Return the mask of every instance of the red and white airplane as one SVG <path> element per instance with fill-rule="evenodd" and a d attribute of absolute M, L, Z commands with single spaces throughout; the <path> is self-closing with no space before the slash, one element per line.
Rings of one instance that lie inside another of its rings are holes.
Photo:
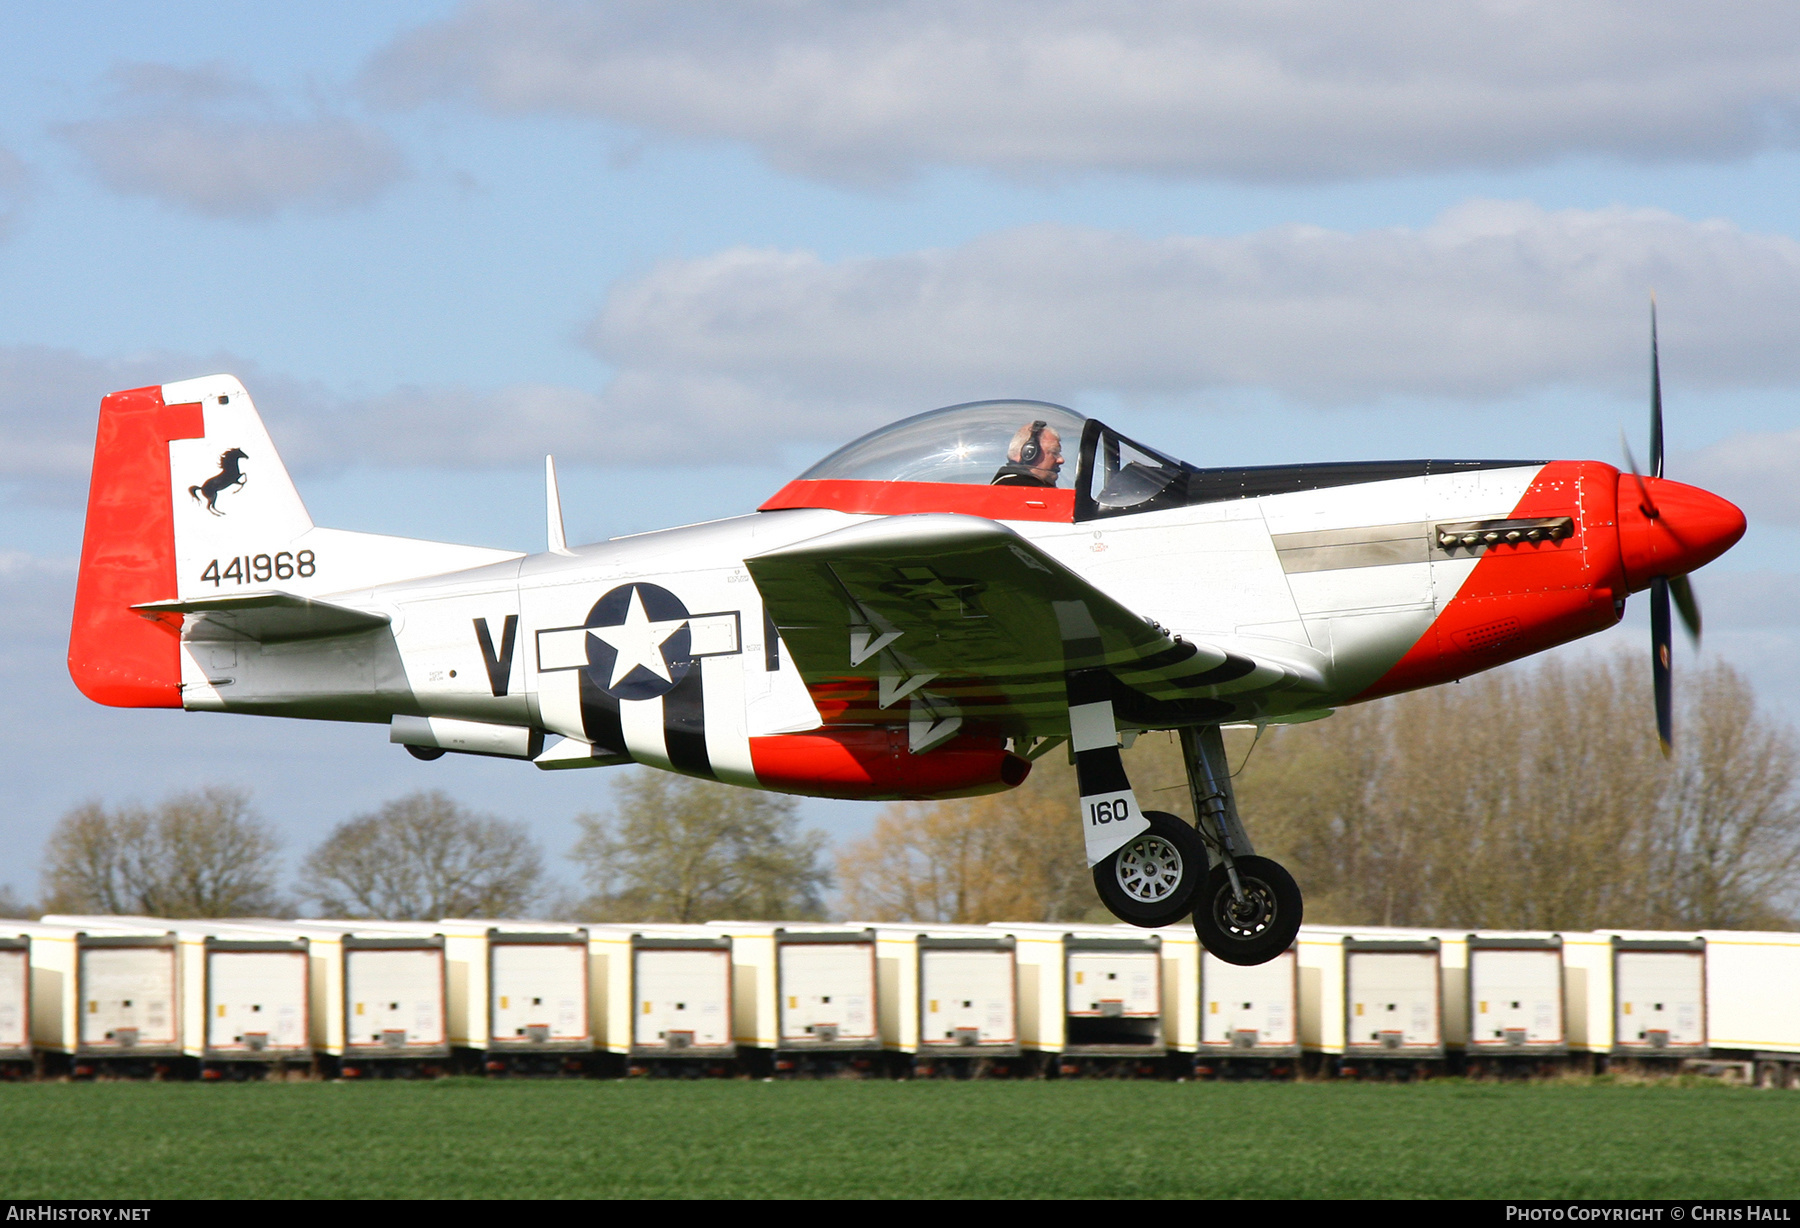
<path fill-rule="evenodd" d="M 1018 786 L 1036 757 L 1068 740 L 1080 783 L 1079 814 L 1098 891 L 1115 916 L 1151 927 L 1192 915 L 1205 946 L 1231 962 L 1258 963 L 1286 948 L 1301 921 L 1301 893 L 1280 865 L 1256 855 L 1239 819 L 1222 755 L 1221 726 L 1309 721 L 1342 705 L 1453 680 L 1613 626 L 1630 592 L 1653 589 L 1659 728 L 1668 740 L 1669 596 L 1699 630 L 1686 575 L 1731 547 L 1746 528 L 1740 510 L 1713 494 L 1661 478 L 1660 406 L 1654 409 L 1650 477 L 1591 461 L 1391 461 L 1211 469 L 1185 464 L 1064 407 L 1025 401 L 985 401 L 923 413 L 862 437 L 819 462 L 749 515 L 569 548 L 564 541 L 553 466 L 547 463 L 549 549 L 534 555 L 315 527 L 241 383 L 224 375 L 116 393 L 102 401 L 69 659 L 77 687 L 100 704 L 376 723 L 421 759 L 449 752 L 511 757 L 551 770 L 636 762 L 753 788 L 862 799 L 965 797 Z M 1179 730 L 1200 828 L 1138 805 L 1118 749 L 1143 730 Z"/>

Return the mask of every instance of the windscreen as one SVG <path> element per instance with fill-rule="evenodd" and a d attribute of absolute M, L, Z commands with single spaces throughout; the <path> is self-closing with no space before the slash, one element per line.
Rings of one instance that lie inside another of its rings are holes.
<path fill-rule="evenodd" d="M 1125 514 L 1183 505 L 1187 502 L 1189 474 L 1197 472 L 1192 466 L 1140 445 L 1097 422 L 1090 422 L 1082 446 L 1081 505 L 1076 518 Z"/>

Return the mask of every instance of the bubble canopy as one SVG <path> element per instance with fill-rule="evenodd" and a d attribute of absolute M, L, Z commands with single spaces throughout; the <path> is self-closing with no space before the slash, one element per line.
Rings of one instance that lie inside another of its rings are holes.
<path fill-rule="evenodd" d="M 1076 475 L 1076 454 L 1087 419 L 1072 410 L 1042 401 L 998 400 L 961 404 L 919 414 L 873 431 L 835 451 L 801 475 L 797 481 L 838 481 L 903 482 L 990 485 L 998 479 L 1036 487 L 1073 487 Z M 1030 465 L 1033 454 L 1014 445 L 1035 442 L 1041 459 Z M 1065 462 L 1059 469 L 1052 463 L 1059 450 Z"/>

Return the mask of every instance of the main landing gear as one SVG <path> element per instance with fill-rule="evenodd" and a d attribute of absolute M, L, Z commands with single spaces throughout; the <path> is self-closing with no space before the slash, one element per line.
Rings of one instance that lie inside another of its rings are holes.
<path fill-rule="evenodd" d="M 1278 863 L 1256 855 L 1238 817 L 1218 726 L 1181 730 L 1180 737 L 1198 829 L 1165 812 L 1151 811 L 1139 815 L 1134 833 L 1091 864 L 1096 889 L 1107 909 L 1122 922 L 1149 928 L 1175 924 L 1191 913 L 1199 941 L 1217 958 L 1236 965 L 1261 965 L 1290 947 L 1303 917 L 1303 898 L 1292 876 Z M 1117 799 L 1112 806 L 1135 803 L 1115 748 L 1076 747 L 1077 767 L 1083 778 L 1084 819 L 1092 842 L 1094 821 L 1092 796 L 1108 791 Z M 1091 762 L 1083 774 L 1084 749 Z"/>
<path fill-rule="evenodd" d="M 1181 729 L 1180 738 L 1195 813 L 1211 865 L 1193 903 L 1193 919 L 1198 939 L 1213 956 L 1232 964 L 1248 966 L 1267 962 L 1291 946 L 1303 919 L 1303 899 L 1294 878 L 1278 863 L 1256 855 L 1239 818 L 1219 726 Z"/>

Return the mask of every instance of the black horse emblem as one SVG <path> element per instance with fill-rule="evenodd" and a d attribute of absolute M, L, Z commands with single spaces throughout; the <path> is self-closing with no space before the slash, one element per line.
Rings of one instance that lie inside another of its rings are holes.
<path fill-rule="evenodd" d="M 240 469 L 239 462 L 248 458 L 247 454 L 236 447 L 223 453 L 220 458 L 220 472 L 200 485 L 189 487 L 189 493 L 197 502 L 203 499 L 209 512 L 217 516 L 225 514 L 217 509 L 216 503 L 217 497 L 226 491 L 241 488 L 248 478 Z"/>

